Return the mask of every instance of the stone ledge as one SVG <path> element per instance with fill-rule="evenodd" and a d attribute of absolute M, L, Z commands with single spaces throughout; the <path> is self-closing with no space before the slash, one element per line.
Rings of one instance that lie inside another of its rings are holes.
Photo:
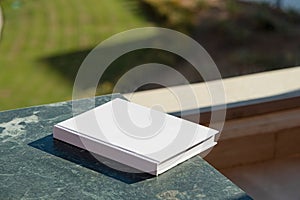
<path fill-rule="evenodd" d="M 258 104 L 287 99 L 300 98 L 300 83 L 299 79 L 300 75 L 300 67 L 294 67 L 285 69 L 253 74 L 242 76 L 225 79 L 223 81 L 226 97 L 226 102 L 230 109 L 249 105 Z M 208 108 L 212 106 L 218 106 L 213 104 L 206 84 L 214 84 L 219 81 L 212 81 L 205 83 L 190 84 L 189 86 L 183 85 L 171 87 L 169 88 L 180 91 L 183 91 L 190 86 L 195 94 L 197 101 L 197 105 L 185 105 L 181 108 L 177 100 L 168 88 L 164 88 L 144 91 L 137 92 L 132 95 L 126 93 L 124 96 L 131 101 L 148 107 L 152 107 L 158 103 L 165 109 L 165 112 L 172 113 L 191 110 L 199 111 L 199 108 Z"/>
<path fill-rule="evenodd" d="M 240 119 L 230 120 L 226 122 L 218 143 L 205 159 L 215 167 L 219 169 L 223 169 L 228 168 L 255 163 L 263 161 L 286 157 L 298 154 L 300 153 L 300 123 L 299 125 L 300 108 L 289 110 Z"/>
<path fill-rule="evenodd" d="M 300 110 L 300 67 L 285 69 L 231 78 L 223 80 L 227 98 L 226 102 L 228 106 L 226 120 L 225 124 L 219 139 L 218 144 L 205 159 L 218 169 L 230 168 L 236 166 L 249 164 L 288 156 L 300 153 L 300 126 L 299 122 Z M 175 99 L 166 88 L 160 89 L 137 92 L 133 96 L 125 95 L 129 100 L 146 106 L 151 107 L 159 102 L 164 108 L 166 112 L 175 114 L 181 110 Z M 190 84 L 197 97 L 199 107 L 183 107 L 184 118 L 194 121 L 193 113 L 201 113 L 201 118 L 200 123 L 208 125 L 210 117 L 210 112 L 208 108 L 219 105 L 211 105 L 210 98 L 205 83 Z M 185 86 L 174 86 L 183 90 Z"/>
<path fill-rule="evenodd" d="M 235 124 L 239 127 L 248 125 L 248 121 L 247 117 L 252 117 L 252 126 L 257 125 L 261 126 L 260 123 L 268 124 L 269 129 L 273 127 L 268 123 L 273 123 L 279 120 L 281 124 L 276 124 L 276 128 L 294 125 L 295 119 L 293 119 L 293 123 L 289 121 L 290 125 L 284 124 L 284 120 L 288 120 L 290 113 L 295 118 L 298 111 L 285 112 L 285 111 L 300 108 L 300 67 L 284 69 L 279 70 L 254 74 L 225 79 L 223 80 L 226 96 L 227 109 L 226 124 L 229 123 L 227 126 Z M 193 105 L 185 105 L 181 108 L 175 97 L 170 92 L 168 88 L 164 88 L 137 92 L 132 95 L 126 93 L 124 96 L 131 101 L 148 107 L 152 107 L 158 103 L 163 107 L 166 112 L 177 115 L 181 112 L 182 117 L 195 122 L 203 124 L 209 124 L 212 106 L 216 111 L 220 105 L 213 105 L 210 98 L 209 92 L 205 83 L 198 83 L 187 86 L 185 85 L 170 87 L 181 92 L 188 87 L 192 88 L 196 96 L 197 102 L 197 106 Z M 262 118 L 258 116 L 265 114 L 273 113 L 279 111 L 284 111 L 278 115 L 283 115 L 282 117 L 278 116 L 269 117 L 265 116 L 266 123 L 261 122 Z M 197 116 L 201 113 L 200 122 L 193 116 Z M 225 134 L 229 137 L 240 136 L 237 134 L 229 136 Z M 214 80 L 206 84 L 214 84 Z M 237 120 L 231 122 L 228 120 Z M 246 123 L 243 126 L 243 121 Z"/>

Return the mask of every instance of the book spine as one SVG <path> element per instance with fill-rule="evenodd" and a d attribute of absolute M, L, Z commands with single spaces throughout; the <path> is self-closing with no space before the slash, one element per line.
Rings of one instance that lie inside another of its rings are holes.
<path fill-rule="evenodd" d="M 56 125 L 53 129 L 53 136 L 54 138 L 70 144 L 86 150 L 96 154 L 102 156 L 133 168 L 143 172 L 146 172 L 153 175 L 157 175 L 158 163 L 153 162 L 131 152 L 124 151 L 123 149 L 119 149 L 114 146 L 109 145 L 90 138 L 85 137 L 74 132 L 70 132 L 70 130 L 67 130 L 61 127 Z"/>

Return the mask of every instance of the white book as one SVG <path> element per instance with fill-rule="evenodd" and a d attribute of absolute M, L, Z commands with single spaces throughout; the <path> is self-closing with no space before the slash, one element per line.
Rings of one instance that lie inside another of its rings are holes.
<path fill-rule="evenodd" d="M 212 147 L 216 144 L 215 135 L 219 132 L 209 128 L 171 115 L 120 99 L 116 99 L 55 125 L 53 131 L 54 138 L 87 150 L 91 152 L 129 166 L 135 169 L 155 175 L 160 174 L 188 159 Z"/>

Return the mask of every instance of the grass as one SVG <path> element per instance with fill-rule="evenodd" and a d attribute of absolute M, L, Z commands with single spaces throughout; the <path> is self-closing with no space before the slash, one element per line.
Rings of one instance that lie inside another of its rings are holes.
<path fill-rule="evenodd" d="M 144 2 L 156 3 L 151 6 L 143 5 L 140 0 L 69 0 L 0 0 L 4 13 L 5 25 L 0 43 L 0 110 L 8 109 L 67 100 L 71 100 L 73 83 L 78 69 L 85 56 L 100 42 L 116 33 L 133 28 L 156 25 L 180 30 L 184 29 L 189 34 L 207 50 L 217 65 L 223 77 L 229 77 L 299 65 L 300 41 L 300 14 L 293 11 L 285 12 L 268 6 L 264 4 L 248 3 L 240 1 L 230 0 L 222 1 L 198 0 L 197 9 L 191 8 L 192 15 L 190 19 L 186 19 L 187 15 L 177 16 L 187 10 L 175 12 L 173 8 L 168 3 L 181 5 L 182 1 L 176 1 L 168 2 L 156 0 L 143 0 Z M 97 89 L 97 94 L 104 94 L 111 91 L 115 82 L 128 70 L 133 67 L 141 64 L 153 62 L 165 64 L 174 68 L 187 78 L 191 82 L 201 82 L 201 76 L 184 60 L 163 51 L 147 49 L 130 52 L 115 60 L 104 74 Z M 149 89 L 154 87 L 149 85 L 138 89 Z M 111 48 L 122 48 L 119 44 Z M 183 27 L 188 27 L 194 25 L 191 29 Z M 163 77 L 172 79 L 174 77 Z"/>
<path fill-rule="evenodd" d="M 83 49 L 93 48 L 101 41 L 116 33 L 132 28 L 147 26 L 151 24 L 140 16 L 135 1 L 119 0 L 87 0 L 83 1 L 77 0 L 68 1 L 56 0 L 0 0 L 5 20 L 3 34 L 0 43 L 0 110 L 1 110 L 67 100 L 71 99 L 73 82 L 65 78 L 69 74 L 64 74 L 54 69 L 52 65 L 46 62 L 40 62 L 41 59 L 55 55 L 66 54 Z"/>

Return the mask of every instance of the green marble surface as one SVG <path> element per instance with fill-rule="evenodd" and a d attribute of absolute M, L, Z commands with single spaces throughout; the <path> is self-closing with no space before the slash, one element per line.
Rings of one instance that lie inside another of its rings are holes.
<path fill-rule="evenodd" d="M 72 117 L 72 106 L 71 102 L 62 102 L 60 103 L 39 106 L 15 110 L 0 112 L 0 199 L 106 199 L 166 199 L 170 200 L 199 199 L 252 199 L 244 193 L 244 192 L 202 159 L 197 156 L 181 164 L 158 177 L 154 177 L 147 174 L 132 174 L 118 171 L 110 168 L 98 161 L 86 151 L 52 139 L 52 129 L 53 125 L 68 118 Z M 111 96 L 102 96 L 96 98 L 96 104 L 99 105 L 110 100 Z M 103 158 L 103 162 L 112 162 L 104 158 Z"/>

